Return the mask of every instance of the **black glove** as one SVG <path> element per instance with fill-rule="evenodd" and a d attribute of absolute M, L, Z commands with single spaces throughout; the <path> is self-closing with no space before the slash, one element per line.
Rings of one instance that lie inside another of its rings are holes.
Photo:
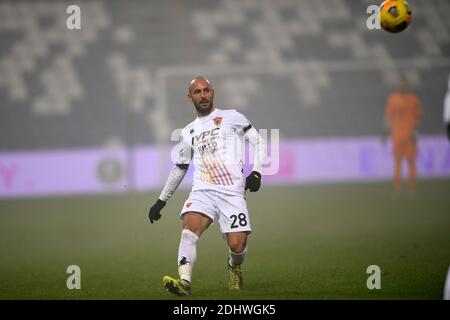
<path fill-rule="evenodd" d="M 158 199 L 154 205 L 150 208 L 149 215 L 150 222 L 153 224 L 153 221 L 156 221 L 160 219 L 161 217 L 160 211 L 163 209 L 166 204 L 166 202 L 159 199 Z"/>
<path fill-rule="evenodd" d="M 245 190 L 250 189 L 250 192 L 255 192 L 259 190 L 261 185 L 261 175 L 260 173 L 256 171 L 252 171 L 250 175 L 246 178 Z"/>

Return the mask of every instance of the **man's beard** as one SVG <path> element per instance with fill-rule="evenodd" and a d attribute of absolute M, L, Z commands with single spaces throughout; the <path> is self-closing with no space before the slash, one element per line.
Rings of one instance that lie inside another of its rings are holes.
<path fill-rule="evenodd" d="M 207 106 L 201 106 L 200 103 L 194 103 L 194 105 L 196 109 L 197 113 L 203 116 L 208 115 L 211 111 L 213 107 L 213 101 L 211 100 Z"/>

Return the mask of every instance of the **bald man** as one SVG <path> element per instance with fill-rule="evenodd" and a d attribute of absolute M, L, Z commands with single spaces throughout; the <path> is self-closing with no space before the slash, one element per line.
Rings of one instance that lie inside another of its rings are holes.
<path fill-rule="evenodd" d="M 193 103 L 197 115 L 196 119 L 182 129 L 178 155 L 165 186 L 156 202 L 150 209 L 149 218 L 151 223 L 160 219 L 160 212 L 180 184 L 192 161 L 194 168 L 192 190 L 181 211 L 182 229 L 178 255 L 178 263 L 179 279 L 164 275 L 163 284 L 168 291 L 179 296 L 191 294 L 192 273 L 196 257 L 197 242 L 205 230 L 215 221 L 219 222 L 220 230 L 229 247 L 228 265 L 229 281 L 228 285 L 230 290 L 240 290 L 243 284 L 241 266 L 247 254 L 247 238 L 251 231 L 250 221 L 245 194 L 246 190 L 254 192 L 259 190 L 261 183 L 261 174 L 266 152 L 265 142 L 245 116 L 233 109 L 225 110 L 214 107 L 214 89 L 209 80 L 200 76 L 195 78 L 189 83 L 187 97 Z M 245 180 L 243 174 L 243 161 L 241 152 L 243 140 L 247 141 L 254 147 L 253 171 Z"/>

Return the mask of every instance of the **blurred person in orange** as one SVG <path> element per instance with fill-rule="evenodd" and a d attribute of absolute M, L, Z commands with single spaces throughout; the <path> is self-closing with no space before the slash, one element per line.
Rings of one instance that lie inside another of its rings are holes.
<path fill-rule="evenodd" d="M 406 158 L 408 166 L 408 189 L 414 192 L 416 185 L 416 171 L 417 143 L 417 129 L 419 125 L 421 116 L 421 111 L 420 100 L 418 96 L 411 92 L 410 86 L 405 78 L 401 76 L 398 83 L 398 89 L 389 95 L 385 110 L 385 129 L 391 133 L 393 147 L 394 165 L 394 186 L 396 191 L 402 191 L 402 160 Z"/>

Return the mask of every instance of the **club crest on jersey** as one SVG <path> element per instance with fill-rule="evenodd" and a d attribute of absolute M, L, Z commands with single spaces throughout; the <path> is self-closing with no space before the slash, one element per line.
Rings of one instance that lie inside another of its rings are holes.
<path fill-rule="evenodd" d="M 222 117 L 217 117 L 213 119 L 214 123 L 216 126 L 220 126 L 220 125 L 222 121 Z"/>

